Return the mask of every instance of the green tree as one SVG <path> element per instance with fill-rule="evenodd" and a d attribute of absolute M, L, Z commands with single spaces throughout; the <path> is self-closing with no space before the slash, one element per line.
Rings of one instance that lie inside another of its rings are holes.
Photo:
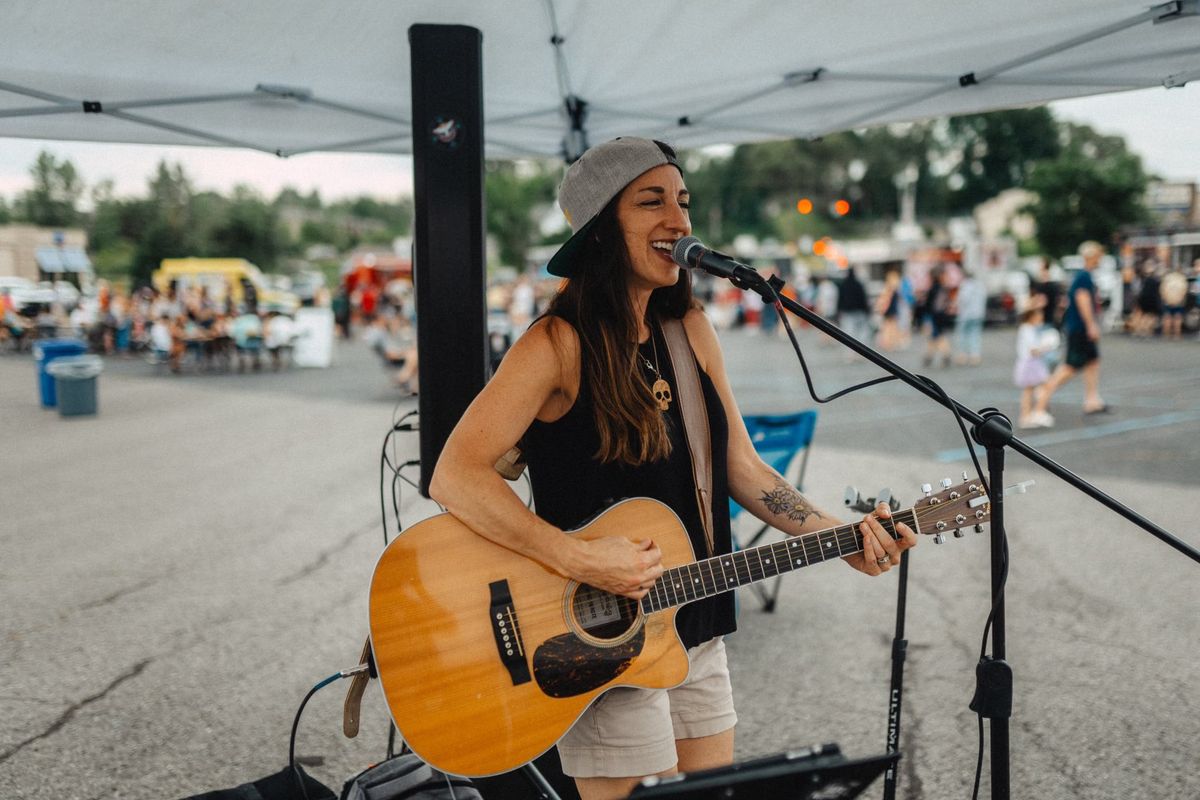
<path fill-rule="evenodd" d="M 12 212 L 6 200 L 0 195 L 0 224 L 6 224 L 12 221 Z"/>
<path fill-rule="evenodd" d="M 939 145 L 930 123 L 886 126 L 862 132 L 843 132 L 812 141 L 799 139 L 737 146 L 728 158 L 712 158 L 697 154 L 686 155 L 687 178 L 693 197 L 693 225 L 699 233 L 702 229 L 714 244 L 726 244 L 738 233 L 791 238 L 802 233 L 818 235 L 845 232 L 862 226 L 864 221 L 894 219 L 899 209 L 895 177 L 912 165 L 918 169 L 918 194 L 923 198 L 922 209 L 944 201 L 944 182 L 929 169 Z M 849 200 L 852 210 L 844 219 L 832 216 L 828 207 L 837 199 Z M 815 204 L 813 214 L 804 217 L 796 212 L 797 200 L 807 197 Z"/>
<path fill-rule="evenodd" d="M 77 204 L 84 190 L 84 184 L 70 160 L 59 161 L 51 152 L 41 151 L 29 171 L 34 185 L 24 193 L 19 204 L 22 218 L 32 224 L 49 227 L 62 227 L 76 225 L 80 219 Z"/>
<path fill-rule="evenodd" d="M 226 203 L 222 217 L 211 231 L 206 249 L 216 256 L 246 258 L 267 271 L 274 270 L 286 245 L 279 225 L 276 209 L 248 186 L 238 185 L 234 189 L 232 198 Z"/>
<path fill-rule="evenodd" d="M 486 172 L 485 188 L 486 198 L 486 226 L 488 234 L 496 238 L 501 263 L 523 270 L 525 263 L 527 250 L 537 237 L 537 221 L 534 216 L 537 209 L 553 202 L 560 171 L 535 162 L 488 162 Z"/>
<path fill-rule="evenodd" d="M 193 226 L 193 200 L 194 192 L 191 182 L 180 164 L 171 165 L 164 161 L 158 164 L 155 174 L 149 181 L 149 195 L 141 209 L 140 228 L 131 274 L 135 284 L 149 283 L 150 276 L 164 258 L 189 256 L 198 254 L 200 238 Z"/>
<path fill-rule="evenodd" d="M 281 189 L 272 203 L 276 208 L 293 207 L 316 211 L 321 210 L 322 205 L 319 193 L 315 189 L 307 195 L 302 195 L 295 187 L 288 186 Z"/>
<path fill-rule="evenodd" d="M 138 205 L 136 201 L 127 204 L 115 197 L 113 181 L 106 178 L 93 187 L 91 193 L 92 211 L 88 233 L 88 241 L 92 254 L 92 261 L 98 276 L 118 280 L 130 277 L 136 249 L 134 243 L 140 235 L 140 208 L 130 214 L 130 206 Z"/>
<path fill-rule="evenodd" d="M 389 244 L 396 237 L 410 235 L 414 210 L 411 197 L 403 197 L 391 202 L 366 196 L 334 202 L 323 212 L 323 216 L 338 229 L 338 238 L 329 242 L 343 249 L 352 248 L 362 243 Z"/>
<path fill-rule="evenodd" d="M 1025 185 L 1037 163 L 1054 158 L 1060 153 L 1059 128 L 1048 107 L 1036 107 L 950 117 L 947 128 L 947 148 L 958 160 L 953 172 L 955 187 L 951 197 L 952 208 L 959 213 L 968 212 L 977 205 L 1008 189 Z"/>
<path fill-rule="evenodd" d="M 317 244 L 328 244 L 335 245 L 342 238 L 336 225 L 330 219 L 322 219 L 318 220 L 307 220 L 302 223 L 299 233 L 300 246 L 307 246 Z"/>
<path fill-rule="evenodd" d="M 95 250 L 101 250 L 117 242 L 121 237 L 121 205 L 114 195 L 114 185 L 112 179 L 105 179 L 94 186 L 91 192 L 92 208 L 91 222 L 89 228 L 89 246 Z"/>
<path fill-rule="evenodd" d="M 1067 123 L 1061 126 L 1062 150 L 1058 158 L 1040 162 L 1034 166 L 1026 187 L 1038 195 L 1038 199 L 1030 208 L 1038 227 L 1038 240 L 1046 254 L 1057 257 L 1074 252 L 1080 243 L 1087 240 L 1109 242 L 1121 226 L 1143 221 L 1147 216 L 1142 201 L 1147 181 L 1139 156 L 1129 152 L 1122 137 L 1101 135 L 1089 127 Z"/>

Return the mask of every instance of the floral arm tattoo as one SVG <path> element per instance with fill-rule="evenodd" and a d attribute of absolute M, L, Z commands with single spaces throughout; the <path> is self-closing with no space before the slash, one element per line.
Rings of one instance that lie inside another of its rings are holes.
<path fill-rule="evenodd" d="M 823 517 L 792 485 L 777 477 L 775 486 L 771 491 L 763 493 L 760 499 L 773 514 L 784 515 L 790 520 L 803 524 L 811 515 L 819 519 Z"/>

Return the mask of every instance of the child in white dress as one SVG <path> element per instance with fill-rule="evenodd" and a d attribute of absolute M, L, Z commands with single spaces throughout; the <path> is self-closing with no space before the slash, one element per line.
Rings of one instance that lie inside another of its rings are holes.
<path fill-rule="evenodd" d="M 1054 419 L 1049 413 L 1033 411 L 1034 405 L 1049 374 L 1043 357 L 1049 348 L 1042 340 L 1043 309 L 1038 307 L 1027 309 L 1021 314 L 1017 337 L 1017 357 L 1014 369 L 1014 382 L 1022 391 L 1020 405 L 1019 427 L 1027 429 L 1053 426 Z"/>

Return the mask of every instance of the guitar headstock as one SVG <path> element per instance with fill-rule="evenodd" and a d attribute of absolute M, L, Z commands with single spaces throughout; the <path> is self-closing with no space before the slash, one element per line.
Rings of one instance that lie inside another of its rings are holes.
<path fill-rule="evenodd" d="M 974 526 L 976 532 L 982 532 L 981 524 L 990 518 L 991 503 L 979 478 L 970 479 L 964 471 L 961 484 L 954 484 L 948 477 L 940 482 L 941 490 L 934 494 L 931 484 L 924 484 L 921 488 L 924 496 L 914 504 L 912 510 L 916 523 L 916 530 L 920 533 L 933 535 L 936 543 L 943 543 L 945 531 L 952 531 L 956 537 L 963 537 L 963 527 Z"/>

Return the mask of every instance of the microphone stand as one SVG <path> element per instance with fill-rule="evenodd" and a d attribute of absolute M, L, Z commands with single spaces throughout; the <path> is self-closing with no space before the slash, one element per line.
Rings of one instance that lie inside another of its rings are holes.
<path fill-rule="evenodd" d="M 888 700 L 888 720 L 886 742 L 886 750 L 888 754 L 898 753 L 901 722 L 904 668 L 908 643 L 904 637 L 910 550 L 903 551 L 900 558 L 895 627 L 891 653 L 891 670 Z M 847 506 L 856 511 L 867 513 L 873 512 L 879 503 L 886 502 L 892 512 L 899 509 L 899 502 L 891 496 L 890 490 L 881 490 L 876 498 L 863 499 L 853 487 L 848 487 L 845 500 Z M 884 774 L 884 800 L 895 800 L 897 781 L 897 760 L 890 760 Z"/>
<path fill-rule="evenodd" d="M 702 252 L 692 257 L 690 247 L 685 265 L 731 281 L 737 287 L 757 293 L 767 305 L 781 307 L 937 403 L 953 410 L 972 425 L 972 436 L 987 452 L 991 510 L 991 566 L 993 613 L 991 632 L 992 656 L 985 656 L 976 667 L 977 685 L 971 708 L 990 720 L 991 790 L 992 800 L 1008 800 L 1010 793 L 1009 719 L 1012 705 L 1012 670 L 1005 660 L 1005 643 L 1003 580 L 1007 568 L 1003 510 L 1004 451 L 1008 447 L 1200 564 L 1200 552 L 1012 434 L 1011 420 L 992 407 L 976 412 L 934 389 L 931 383 L 901 367 L 876 350 L 850 336 L 828 320 L 782 294 L 785 282 L 776 276 L 766 279 L 753 269 L 717 252 L 695 247 Z M 706 258 L 709 253 L 719 257 Z"/>

